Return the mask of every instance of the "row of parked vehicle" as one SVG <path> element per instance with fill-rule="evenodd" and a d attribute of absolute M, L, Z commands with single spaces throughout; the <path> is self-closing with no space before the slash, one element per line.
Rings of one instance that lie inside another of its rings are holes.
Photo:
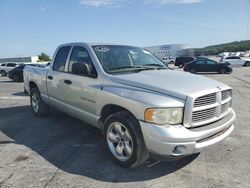
<path fill-rule="evenodd" d="M 0 72 L 2 77 L 8 76 L 11 79 L 15 82 L 19 82 L 23 81 L 23 71 L 25 67 L 26 66 L 43 67 L 47 66 L 46 65 L 40 64 L 24 63 L 26 64 L 14 63 L 3 63 L 1 64 L 0 65 Z"/>
<path fill-rule="evenodd" d="M 232 72 L 232 67 L 242 66 L 246 66 L 246 67 L 250 66 L 250 59 L 243 58 L 236 56 L 226 57 L 222 58 L 219 62 L 212 60 L 206 57 L 200 56 L 200 57 L 193 58 L 195 57 L 177 57 L 175 62 L 175 66 L 178 66 L 179 68 L 183 68 L 184 71 L 187 71 L 192 73 L 201 72 L 217 72 L 223 74 Z"/>

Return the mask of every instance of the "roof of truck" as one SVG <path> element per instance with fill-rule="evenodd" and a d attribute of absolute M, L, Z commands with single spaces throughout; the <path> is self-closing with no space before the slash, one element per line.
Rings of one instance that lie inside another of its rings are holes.
<path fill-rule="evenodd" d="M 71 45 L 75 45 L 79 44 L 77 45 L 83 44 L 91 46 L 106 45 L 110 45 L 125 46 L 134 46 L 132 45 L 123 44 L 111 43 L 97 42 L 74 42 L 70 43 L 65 43 L 59 46 Z"/>

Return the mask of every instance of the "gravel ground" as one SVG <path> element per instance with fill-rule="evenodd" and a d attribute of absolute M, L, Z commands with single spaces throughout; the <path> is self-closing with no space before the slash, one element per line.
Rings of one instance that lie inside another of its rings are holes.
<path fill-rule="evenodd" d="M 37 118 L 32 114 L 29 104 L 29 98 L 23 94 L 23 83 L 14 83 L 6 78 L 0 77 L 0 187 L 111 187 L 134 187 L 139 188 L 154 187 L 231 187 L 250 187 L 250 118 L 249 114 L 250 110 L 250 68 L 235 68 L 233 73 L 224 75 L 214 74 L 203 74 L 203 75 L 226 83 L 233 87 L 234 90 L 233 95 L 234 99 L 233 106 L 237 114 L 236 129 L 228 139 L 196 156 L 188 157 L 178 161 L 172 162 L 159 162 L 151 160 L 136 168 L 130 169 L 123 169 L 114 164 L 105 151 L 101 135 L 98 130 L 56 110 L 51 110 L 50 115 L 44 118 Z"/>

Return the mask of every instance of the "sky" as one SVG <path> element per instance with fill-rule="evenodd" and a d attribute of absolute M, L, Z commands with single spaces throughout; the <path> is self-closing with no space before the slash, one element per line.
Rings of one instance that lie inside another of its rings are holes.
<path fill-rule="evenodd" d="M 39 55 L 42 51 L 52 56 L 57 46 L 63 43 L 72 42 L 103 42 L 125 44 L 143 47 L 148 46 L 170 44 L 187 44 L 191 47 L 200 47 L 234 41 L 250 39 L 250 0 L 21 0 L 0 0 L 0 58 L 8 57 L 27 56 Z"/>

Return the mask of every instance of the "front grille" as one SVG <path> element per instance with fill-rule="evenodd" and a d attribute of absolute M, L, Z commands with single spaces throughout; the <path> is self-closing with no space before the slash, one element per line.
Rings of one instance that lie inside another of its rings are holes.
<path fill-rule="evenodd" d="M 192 117 L 192 122 L 196 122 L 194 123 L 210 119 L 214 117 L 216 112 L 216 108 L 212 108 L 208 109 L 199 111 L 193 112 Z"/>
<path fill-rule="evenodd" d="M 231 96 L 231 90 L 224 90 L 226 91 L 222 91 L 221 95 L 221 99 L 224 100 L 225 100 Z"/>
<path fill-rule="evenodd" d="M 228 102 L 222 105 L 221 106 L 221 114 L 226 112 L 226 110 L 227 112 L 230 107 L 230 102 Z"/>
<path fill-rule="evenodd" d="M 227 113 L 231 106 L 231 90 L 223 90 L 223 91 L 215 93 L 213 93 L 202 96 L 197 97 L 193 102 L 192 107 L 192 112 L 190 121 L 190 127 L 194 127 L 201 126 L 214 121 L 221 118 L 222 117 Z"/>
<path fill-rule="evenodd" d="M 198 107 L 207 105 L 216 103 L 216 93 L 211 93 L 213 94 L 210 94 L 203 96 L 197 98 L 194 102 L 194 107 Z"/>

